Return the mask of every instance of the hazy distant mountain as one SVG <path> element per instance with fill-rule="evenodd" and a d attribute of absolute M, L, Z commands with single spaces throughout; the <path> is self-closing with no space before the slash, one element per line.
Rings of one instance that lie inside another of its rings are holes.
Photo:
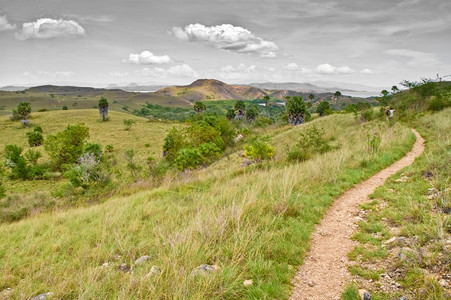
<path fill-rule="evenodd" d="M 140 85 L 135 83 L 131 83 L 127 85 L 123 85 L 111 84 L 107 86 L 107 89 L 119 89 L 130 92 L 154 92 L 169 86 L 170 85 Z"/>
<path fill-rule="evenodd" d="M 5 87 L 0 87 L 0 91 L 20 91 L 24 90 L 28 88 L 27 86 L 3 86 Z"/>
<path fill-rule="evenodd" d="M 371 91 L 375 92 L 379 92 L 384 89 L 387 89 L 387 87 L 378 87 L 370 86 L 359 84 L 342 82 L 328 81 L 314 81 L 313 83 L 316 85 L 327 88 L 337 88 L 338 90 L 343 89 L 341 90 L 347 89 L 357 91 L 366 91 L 370 92 Z"/>
<path fill-rule="evenodd" d="M 330 87 L 323 87 L 308 83 L 300 83 L 294 82 L 280 83 L 267 82 L 263 83 L 252 83 L 248 85 L 262 89 L 277 90 L 288 90 L 306 93 L 323 93 L 334 92 L 338 90 Z M 341 89 L 342 93 L 344 91 L 354 91 L 350 90 Z"/>

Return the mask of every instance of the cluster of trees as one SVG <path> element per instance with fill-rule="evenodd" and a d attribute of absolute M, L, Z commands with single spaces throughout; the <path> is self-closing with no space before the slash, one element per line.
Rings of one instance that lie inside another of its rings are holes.
<path fill-rule="evenodd" d="M 193 119 L 189 122 L 188 126 L 181 129 L 173 128 L 165 138 L 163 148 L 163 155 L 168 162 L 180 170 L 189 169 L 193 169 L 201 165 L 209 163 L 221 156 L 226 146 L 233 144 L 233 139 L 235 136 L 235 127 L 224 117 L 198 115 L 198 117 Z"/>

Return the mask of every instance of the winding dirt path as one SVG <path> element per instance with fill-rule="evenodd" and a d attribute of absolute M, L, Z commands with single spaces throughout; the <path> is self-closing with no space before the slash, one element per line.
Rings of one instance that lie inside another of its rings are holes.
<path fill-rule="evenodd" d="M 304 260 L 303 264 L 299 269 L 293 281 L 294 287 L 290 299 L 339 299 L 350 277 L 347 267 L 348 260 L 347 255 L 356 244 L 350 238 L 356 227 L 355 223 L 360 204 L 368 201 L 368 196 L 389 177 L 412 163 L 424 150 L 424 140 L 416 130 L 412 129 L 417 139 L 412 149 L 400 160 L 366 180 L 358 184 L 337 198 L 328 210 L 320 223 L 312 234 L 310 242 L 310 251 Z"/>

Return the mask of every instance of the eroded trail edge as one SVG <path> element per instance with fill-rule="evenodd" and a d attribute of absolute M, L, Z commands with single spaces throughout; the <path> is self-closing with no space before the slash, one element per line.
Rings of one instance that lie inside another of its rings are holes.
<path fill-rule="evenodd" d="M 347 255 L 356 244 L 350 238 L 356 228 L 355 219 L 359 210 L 359 204 L 368 201 L 368 197 L 378 186 L 383 185 L 388 178 L 413 162 L 424 150 L 424 140 L 416 130 L 412 129 L 417 138 L 411 150 L 401 159 L 390 166 L 350 189 L 337 198 L 326 213 L 320 223 L 312 234 L 310 242 L 310 250 L 294 278 L 294 286 L 291 299 L 340 299 L 346 284 L 351 277 L 347 269 L 348 260 Z"/>

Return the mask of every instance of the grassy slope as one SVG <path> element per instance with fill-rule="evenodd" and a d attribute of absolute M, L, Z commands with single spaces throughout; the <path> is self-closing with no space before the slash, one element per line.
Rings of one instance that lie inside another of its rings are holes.
<path fill-rule="evenodd" d="M 442 276 L 451 272 L 451 217 L 449 213 L 451 206 L 450 176 L 451 172 L 451 121 L 450 116 L 451 108 L 436 114 L 423 116 L 415 122 L 418 130 L 425 138 L 427 142 L 424 154 L 411 165 L 392 177 L 372 195 L 373 201 L 363 206 L 367 213 L 365 220 L 360 223 L 360 230 L 353 237 L 361 243 L 350 254 L 360 265 L 359 269 L 364 271 L 356 279 L 358 286 L 370 290 L 374 299 L 397 299 L 404 294 L 410 299 L 448 299 L 451 295 L 451 288 L 439 285 Z M 407 260 L 400 260 L 397 256 L 401 251 L 397 241 L 399 237 L 407 238 L 406 248 L 411 249 L 411 254 Z M 392 280 L 398 282 L 403 288 L 395 289 L 387 285 L 386 280 L 379 277 L 381 273 L 393 274 L 394 271 L 396 275 Z M 364 272 L 375 274 L 374 283 L 370 283 L 367 276 L 363 276 Z M 423 175 L 423 171 L 432 172 L 432 176 L 428 178 Z M 393 237 L 397 238 L 394 243 L 386 244 L 386 241 Z M 405 175 L 408 179 L 403 182 L 395 181 Z M 436 189 L 437 193 L 428 189 Z"/>
<path fill-rule="evenodd" d="M 44 135 L 53 134 L 63 130 L 69 125 L 74 125 L 79 123 L 83 123 L 90 128 L 90 137 L 89 142 L 99 143 L 103 146 L 110 144 L 114 146 L 116 156 L 117 155 L 119 166 L 125 166 L 125 162 L 122 158 L 122 153 L 128 149 L 134 149 L 136 152 L 136 159 L 143 163 L 146 157 L 151 156 L 157 158 L 161 157 L 163 141 L 166 134 L 174 124 L 163 122 L 150 122 L 146 119 L 114 111 L 109 112 L 110 121 L 101 123 L 98 110 L 92 109 L 87 109 L 85 110 L 71 110 L 63 111 L 39 112 L 33 113 L 30 119 L 31 123 L 42 126 Z M 0 140 L 0 154 L 6 144 L 16 144 L 27 150 L 28 146 L 26 133 L 30 130 L 25 128 L 17 121 L 11 122 L 8 117 L 0 118 L 0 129 L 2 137 Z M 17 180 L 15 181 L 6 181 L 6 188 L 11 191 L 22 193 L 31 192 L 42 190 L 54 189 L 65 181 L 25 181 Z M 124 119 L 131 119 L 135 121 L 130 130 L 126 132 L 123 122 Z M 47 159 L 43 146 L 33 148 L 40 150 L 44 155 L 43 159 Z M 144 146 L 147 142 L 150 146 L 148 147 Z"/>
<path fill-rule="evenodd" d="M 0 290 L 10 286 L 15 298 L 22 298 L 53 290 L 57 297 L 106 298 L 158 298 L 163 299 L 186 298 L 202 299 L 215 298 L 288 298 L 291 280 L 307 248 L 309 235 L 333 199 L 343 191 L 403 156 L 413 143 L 414 137 L 407 128 L 398 125 L 388 128 L 387 124 L 377 123 L 358 124 L 350 115 L 332 115 L 299 127 L 280 129 L 281 133 L 271 139 L 278 153 L 284 152 L 289 141 L 314 124 L 326 128 L 328 135 L 337 137 L 336 144 L 340 144 L 341 148 L 299 164 L 270 163 L 245 169 L 239 166 L 242 159 L 235 153 L 188 178 L 184 184 L 112 199 L 100 205 L 54 214 L 48 214 L 0 227 L 0 274 L 8 274 L 0 278 Z M 377 156 L 370 156 L 366 150 L 366 134 L 380 132 L 382 136 L 381 149 Z M 141 255 L 150 255 L 150 263 L 135 267 L 132 274 L 118 271 L 117 267 L 122 263 L 130 264 Z M 206 277 L 190 276 L 193 269 L 203 263 L 219 265 L 220 269 Z M 149 278 L 144 277 L 153 264 L 162 269 L 162 275 Z M 246 279 L 254 279 L 253 287 L 244 287 L 242 283 Z M 101 268 L 104 262 L 110 262 L 109 268 Z"/>
<path fill-rule="evenodd" d="M 109 100 L 110 110 L 120 111 L 124 112 L 123 107 L 128 105 L 128 111 L 132 111 L 135 109 L 141 109 L 141 104 L 150 103 L 166 106 L 183 107 L 191 107 L 191 104 L 181 99 L 160 95 L 153 93 L 137 93 L 120 91 L 102 90 L 102 92 L 93 92 L 87 93 L 77 92 L 65 94 L 61 93 L 54 93 L 54 98 L 51 97 L 49 92 L 41 92 L 37 91 L 27 92 L 24 94 L 13 92 L 0 91 L 0 115 L 10 115 L 12 110 L 15 109 L 20 102 L 30 102 L 32 107 L 33 111 L 37 111 L 42 108 L 53 110 L 61 110 L 63 106 L 67 106 L 69 110 L 74 109 L 90 109 L 97 105 L 100 98 L 104 97 Z"/>

